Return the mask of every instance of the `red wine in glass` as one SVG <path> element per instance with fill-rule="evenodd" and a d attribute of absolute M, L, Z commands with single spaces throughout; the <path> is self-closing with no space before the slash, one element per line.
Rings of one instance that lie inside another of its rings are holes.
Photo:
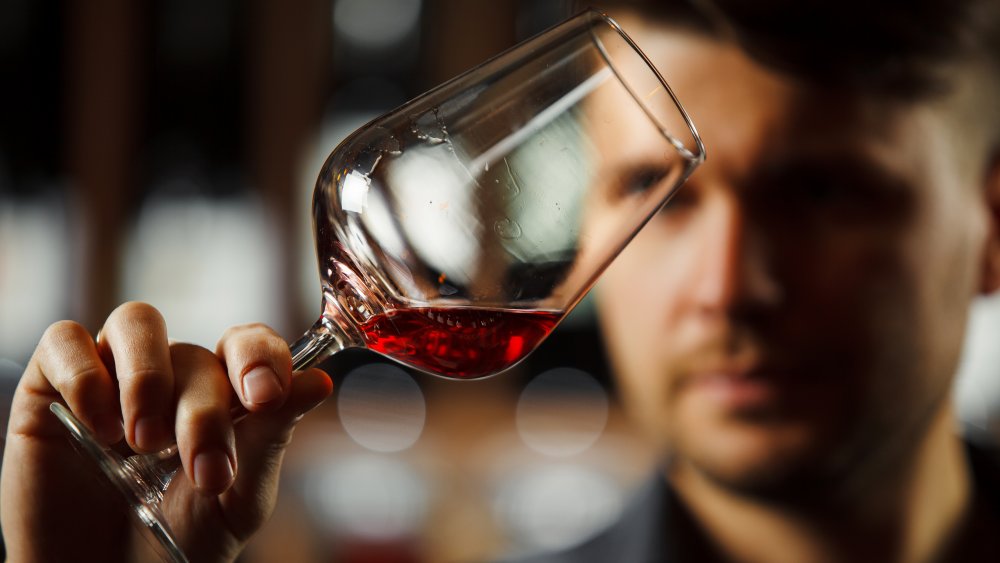
<path fill-rule="evenodd" d="M 561 313 L 552 311 L 455 307 L 427 307 L 396 310 L 374 316 L 361 327 L 367 347 L 399 362 L 421 370 L 452 378 L 473 379 L 500 372 L 519 362 L 549 334 L 561 317 Z"/>

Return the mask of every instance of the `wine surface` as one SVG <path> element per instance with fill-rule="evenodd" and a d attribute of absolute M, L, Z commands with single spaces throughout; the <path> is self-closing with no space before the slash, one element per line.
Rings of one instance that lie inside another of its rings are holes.
<path fill-rule="evenodd" d="M 407 365 L 447 377 L 462 379 L 473 379 L 494 374 L 518 362 L 549 334 L 562 315 L 555 311 L 446 307 L 427 307 L 397 310 L 373 317 L 361 327 L 367 346 L 371 349 Z"/>

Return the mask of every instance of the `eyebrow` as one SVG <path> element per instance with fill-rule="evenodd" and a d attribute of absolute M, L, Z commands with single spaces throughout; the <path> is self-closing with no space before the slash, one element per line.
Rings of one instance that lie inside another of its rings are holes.
<path fill-rule="evenodd" d="M 890 193 L 902 194 L 913 190 L 913 182 L 905 176 L 890 169 L 871 157 L 853 152 L 830 152 L 823 154 L 791 154 L 756 170 L 746 181 L 747 187 L 765 185 L 778 181 L 784 182 L 820 178 L 829 178 L 840 181 L 850 182 L 857 185 Z"/>

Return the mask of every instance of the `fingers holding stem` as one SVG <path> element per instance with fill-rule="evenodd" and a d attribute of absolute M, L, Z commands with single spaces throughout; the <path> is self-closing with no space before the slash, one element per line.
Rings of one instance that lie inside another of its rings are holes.
<path fill-rule="evenodd" d="M 224 361 L 233 387 L 245 408 L 251 412 L 262 412 L 279 408 L 286 400 L 290 392 L 292 373 L 292 359 L 288 345 L 273 329 L 261 324 L 252 324 L 232 328 L 226 331 L 216 347 L 216 353 Z"/>

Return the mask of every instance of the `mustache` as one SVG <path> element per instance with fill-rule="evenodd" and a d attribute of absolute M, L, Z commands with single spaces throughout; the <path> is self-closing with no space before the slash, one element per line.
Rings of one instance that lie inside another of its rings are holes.
<path fill-rule="evenodd" d="M 839 346 L 829 347 L 828 339 L 817 341 L 802 334 L 774 333 L 745 325 L 728 325 L 713 331 L 677 350 L 672 359 L 670 389 L 675 392 L 702 377 L 722 374 L 738 378 L 761 378 L 781 384 L 804 384 L 810 387 L 828 381 L 849 379 L 852 371 L 850 354 Z"/>
<path fill-rule="evenodd" d="M 723 366 L 749 368 L 774 354 L 772 348 L 757 331 L 745 328 L 731 328 L 717 331 L 691 345 L 680 353 L 677 364 L 679 369 L 684 372 L 697 371 Z"/>
<path fill-rule="evenodd" d="M 674 358 L 672 371 L 674 375 L 672 386 L 674 391 L 687 385 L 700 377 L 722 373 L 741 378 L 764 377 L 771 379 L 782 379 L 794 376 L 801 377 L 808 355 L 791 344 L 782 345 L 753 329 L 745 327 L 728 327 L 723 330 L 718 330 L 680 350 Z"/>

